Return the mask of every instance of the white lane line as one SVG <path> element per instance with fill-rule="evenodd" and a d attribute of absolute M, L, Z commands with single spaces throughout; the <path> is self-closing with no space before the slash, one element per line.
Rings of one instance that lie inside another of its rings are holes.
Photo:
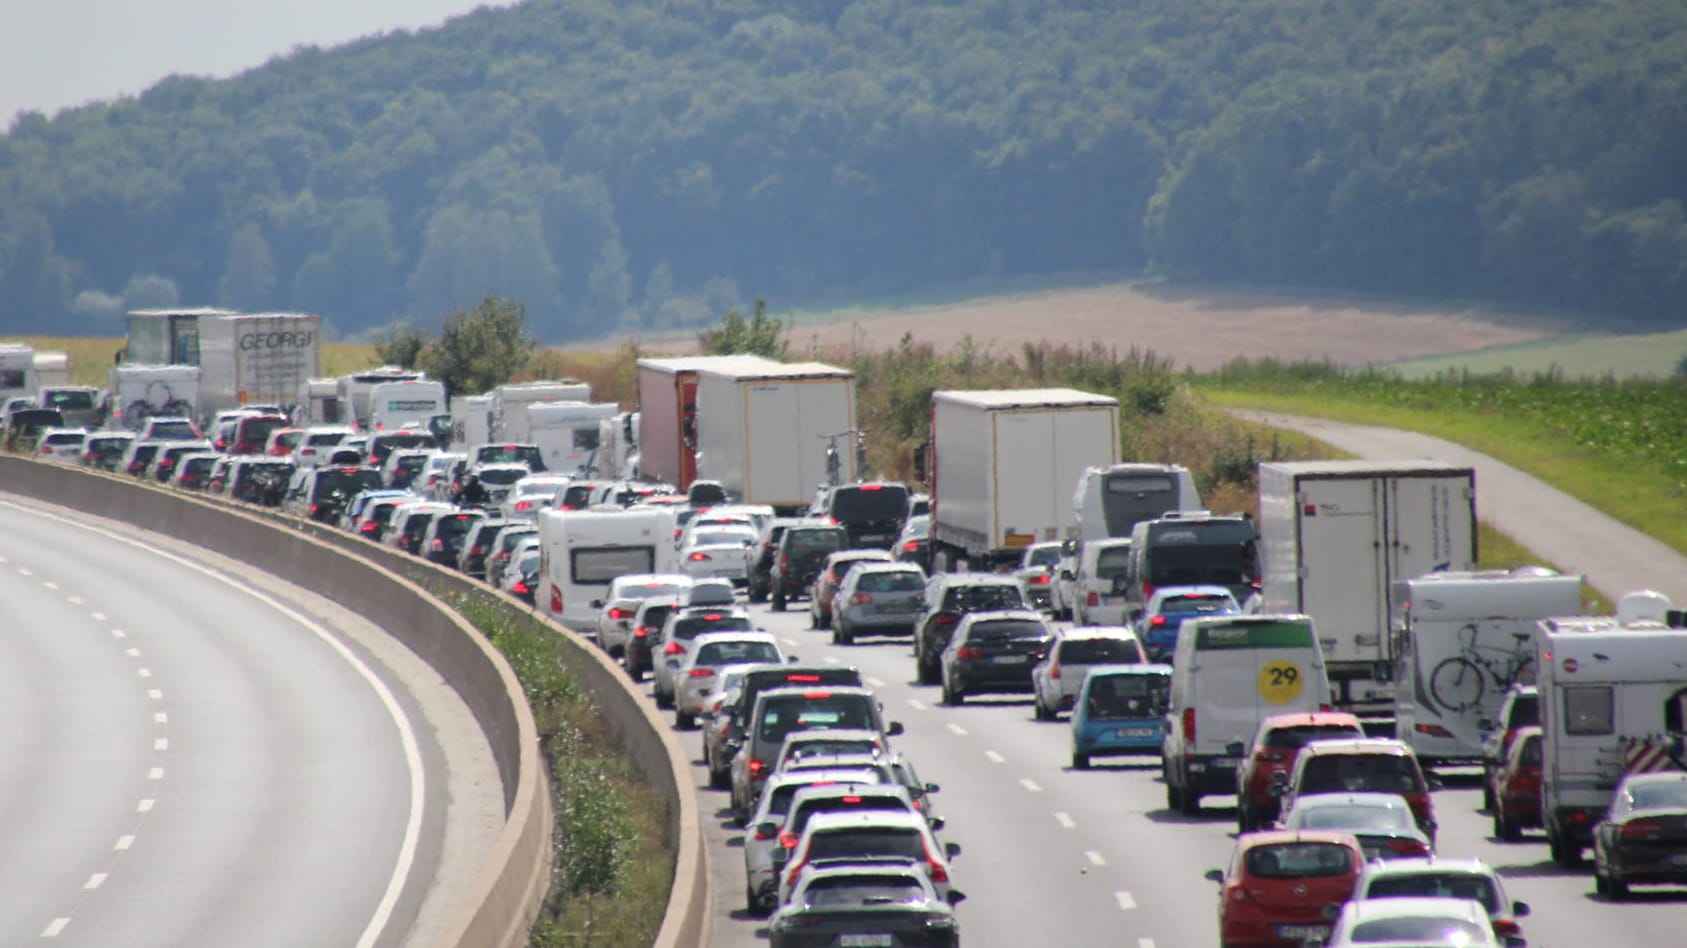
<path fill-rule="evenodd" d="M 169 743 L 167 738 L 157 738 L 154 742 L 154 751 L 164 751 L 168 750 Z"/>
<path fill-rule="evenodd" d="M 798 647 L 800 643 L 795 638 L 782 638 L 781 641 L 786 645 L 790 647 Z"/>
<path fill-rule="evenodd" d="M 97 622 L 104 622 L 108 617 L 103 613 L 95 611 L 90 613 L 90 617 Z"/>
<path fill-rule="evenodd" d="M 149 698 L 152 700 L 161 700 L 163 697 L 163 691 L 159 689 L 150 689 L 147 693 Z"/>
<path fill-rule="evenodd" d="M 126 637 L 126 633 L 121 629 L 111 629 L 111 635 L 117 639 L 122 639 Z"/>
<path fill-rule="evenodd" d="M 126 834 L 118 837 L 114 846 L 114 850 L 119 851 L 124 851 L 130 849 L 134 843 L 135 837 L 133 834 Z"/>
<path fill-rule="evenodd" d="M 154 722 L 160 724 L 165 724 L 168 720 L 167 712 L 161 712 L 163 711 L 154 713 Z"/>
<path fill-rule="evenodd" d="M 984 750 L 984 756 L 991 761 L 998 764 L 1005 763 L 1005 758 L 1000 754 L 993 750 Z"/>
<path fill-rule="evenodd" d="M 51 581 L 42 581 L 41 583 L 42 587 L 51 590 L 58 590 L 59 588 L 58 583 Z"/>
<path fill-rule="evenodd" d="M 869 687 L 874 688 L 880 688 L 885 687 L 885 682 L 880 679 L 872 677 L 867 677 L 863 679 L 865 684 Z"/>
<path fill-rule="evenodd" d="M 822 657 L 825 662 L 835 664 L 841 664 L 841 660 L 838 656 L 832 655 L 826 655 Z"/>
<path fill-rule="evenodd" d="M 96 889 L 100 887 L 108 877 L 107 873 L 100 872 L 92 874 L 84 885 L 84 889 L 89 890 Z"/>
<path fill-rule="evenodd" d="M 1054 817 L 1057 822 L 1062 828 L 1070 830 L 1075 828 L 1075 822 L 1071 816 L 1064 812 L 1055 812 Z"/>
<path fill-rule="evenodd" d="M 1138 939 L 1138 948 L 1156 948 L 1155 943 L 1153 939 L 1144 937 Z"/>
<path fill-rule="evenodd" d="M 42 932 L 40 937 L 45 938 L 55 938 L 63 931 L 70 921 L 69 917 L 61 917 L 53 920 Z"/>
<path fill-rule="evenodd" d="M 148 798 L 139 801 L 137 807 L 137 813 L 143 813 L 150 812 L 153 808 L 156 800 Z"/>
<path fill-rule="evenodd" d="M 73 605 L 83 605 L 84 601 L 81 597 L 73 594 L 67 597 L 67 603 Z"/>
<path fill-rule="evenodd" d="M 18 574 L 22 576 L 29 577 L 34 575 L 31 569 L 19 566 L 17 569 Z"/>
<path fill-rule="evenodd" d="M 1039 784 L 1028 778 L 1021 778 L 1019 782 L 1026 790 L 1033 793 L 1043 791 Z"/>
<path fill-rule="evenodd" d="M 147 780 L 154 781 L 158 781 L 163 779 L 164 773 L 164 769 L 160 767 L 149 768 L 148 776 Z"/>
<path fill-rule="evenodd" d="M 965 728 L 958 724 L 950 722 L 945 725 L 952 733 L 958 736 L 966 736 L 968 733 Z"/>
<path fill-rule="evenodd" d="M 131 657 L 140 657 L 141 653 L 140 649 L 136 648 L 130 648 L 126 650 L 126 654 Z"/>
<path fill-rule="evenodd" d="M 1107 864 L 1104 856 L 1097 851 L 1090 850 L 1084 853 L 1085 857 L 1093 866 L 1100 867 Z"/>
<path fill-rule="evenodd" d="M 1123 911 L 1127 911 L 1135 909 L 1137 905 L 1133 897 L 1129 891 L 1123 890 L 1119 890 L 1114 893 L 1119 908 Z M 1148 939 L 1142 939 L 1152 946 L 1152 941 Z"/>
<path fill-rule="evenodd" d="M 138 676 L 142 678 L 152 678 L 152 673 L 150 669 L 145 667 L 137 669 Z"/>
<path fill-rule="evenodd" d="M 923 711 L 928 710 L 928 706 L 917 699 L 909 698 L 907 702 L 909 706 L 918 711 Z"/>

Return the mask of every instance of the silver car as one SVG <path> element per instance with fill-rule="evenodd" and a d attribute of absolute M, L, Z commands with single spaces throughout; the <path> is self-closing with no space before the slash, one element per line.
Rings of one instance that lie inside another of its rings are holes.
<path fill-rule="evenodd" d="M 852 785 L 870 785 L 882 782 L 877 770 L 856 768 L 840 768 L 775 774 L 769 777 L 757 807 L 749 822 L 743 843 L 746 879 L 745 898 L 747 909 L 754 914 L 764 914 L 773 908 L 777 887 L 774 871 L 774 852 L 795 843 L 795 839 L 782 840 L 780 831 L 793 799 L 799 790 L 819 784 Z"/>
<path fill-rule="evenodd" d="M 1134 632 L 1124 626 L 1085 626 L 1064 630 L 1057 630 L 1045 656 L 1032 670 L 1035 718 L 1039 720 L 1052 720 L 1060 712 L 1072 709 L 1090 667 L 1104 665 L 1139 664 L 1144 661 L 1143 650 Z"/>
<path fill-rule="evenodd" d="M 677 728 L 688 729 L 695 725 L 697 717 L 706 707 L 705 699 L 722 667 L 739 664 L 775 664 L 784 662 L 784 657 L 772 635 L 764 632 L 719 632 L 699 635 L 692 642 L 674 676 L 673 693 Z"/>
<path fill-rule="evenodd" d="M 612 581 L 609 589 L 602 599 L 597 621 L 597 639 L 599 646 L 616 659 L 622 659 L 629 641 L 634 631 L 634 620 L 643 601 L 652 597 L 680 595 L 693 583 L 690 577 L 678 574 L 639 573 L 622 575 Z"/>
<path fill-rule="evenodd" d="M 834 596 L 832 607 L 832 641 L 837 644 L 851 644 L 857 635 L 868 634 L 911 635 L 924 607 L 925 572 L 916 565 L 901 563 L 862 563 L 847 573 Z"/>
<path fill-rule="evenodd" d="M 652 644 L 653 696 L 658 708 L 669 709 L 675 706 L 681 666 L 686 662 L 694 640 L 705 633 L 718 632 L 754 632 L 754 624 L 748 612 L 740 608 L 728 606 L 697 606 L 677 609 L 669 613 L 662 628 L 660 639 Z"/>

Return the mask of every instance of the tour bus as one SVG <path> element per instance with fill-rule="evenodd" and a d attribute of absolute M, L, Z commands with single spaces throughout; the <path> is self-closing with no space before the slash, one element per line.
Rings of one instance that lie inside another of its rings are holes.
<path fill-rule="evenodd" d="M 623 575 L 677 572 L 676 556 L 672 542 L 672 516 L 662 511 L 632 509 L 628 510 L 542 510 L 538 517 L 541 552 L 540 580 L 535 601 L 562 624 L 587 637 L 595 635 L 598 612 L 613 580 Z"/>

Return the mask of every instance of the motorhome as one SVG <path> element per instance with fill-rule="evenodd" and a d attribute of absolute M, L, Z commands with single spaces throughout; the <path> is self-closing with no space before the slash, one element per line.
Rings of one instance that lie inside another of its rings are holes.
<path fill-rule="evenodd" d="M 294 423 L 299 426 L 343 424 L 343 411 L 339 400 L 337 378 L 311 378 L 302 383 L 298 394 Z"/>
<path fill-rule="evenodd" d="M 1424 765 L 1472 763 L 1482 760 L 1482 741 L 1512 685 L 1534 683 L 1534 632 L 1540 619 L 1581 615 L 1581 578 L 1533 566 L 1510 570 L 1432 573 L 1397 583 L 1391 599 L 1396 613 L 1391 621 L 1395 662 L 1393 698 L 1397 737 L 1410 746 Z"/>
<path fill-rule="evenodd" d="M 1181 465 L 1126 462 L 1107 466 L 1088 467 L 1079 478 L 1073 500 L 1079 542 L 1110 538 L 1128 538 L 1137 523 L 1174 511 L 1194 512 L 1203 508 L 1191 471 Z"/>
<path fill-rule="evenodd" d="M 525 406 L 528 441 L 539 446 L 545 468 L 550 471 L 570 475 L 579 474 L 595 460 L 600 444 L 600 424 L 620 411 L 616 403 L 591 403 L 571 401 L 549 402 L 530 403 Z"/>
<path fill-rule="evenodd" d="M 542 510 L 537 517 L 541 544 L 541 570 L 535 602 L 553 618 L 582 635 L 595 636 L 597 614 L 613 580 L 629 573 L 676 573 L 676 556 L 672 542 L 673 517 L 659 510 Z"/>
<path fill-rule="evenodd" d="M 526 406 L 541 402 L 590 402 L 591 388 L 589 383 L 574 379 L 557 379 L 504 384 L 487 393 L 492 399 L 492 432 L 489 440 L 525 442 L 535 441 L 528 427 L 529 417 Z"/>
<path fill-rule="evenodd" d="M 13 397 L 33 397 L 39 385 L 34 366 L 35 351 L 32 347 L 19 343 L 0 343 L 0 404 Z"/>
<path fill-rule="evenodd" d="M 368 397 L 370 428 L 372 432 L 392 431 L 407 427 L 427 428 L 431 419 L 447 410 L 447 396 L 444 384 L 436 380 L 414 379 L 410 380 L 382 382 L 371 386 Z"/>
<path fill-rule="evenodd" d="M 341 414 L 340 423 L 349 424 L 363 432 L 372 431 L 370 415 L 370 394 L 376 385 L 391 382 L 413 381 L 427 378 L 424 372 L 388 365 L 352 373 L 339 377 L 336 382 L 336 396 Z"/>
<path fill-rule="evenodd" d="M 1537 678 L 1542 735 L 1542 815 L 1553 861 L 1567 867 L 1579 864 L 1583 850 L 1591 846 L 1593 828 L 1606 814 L 1618 782 L 1628 773 L 1687 769 L 1687 753 L 1682 745 L 1687 734 L 1687 631 L 1652 622 L 1625 622 L 1608 616 L 1542 619 L 1535 637 Z"/>

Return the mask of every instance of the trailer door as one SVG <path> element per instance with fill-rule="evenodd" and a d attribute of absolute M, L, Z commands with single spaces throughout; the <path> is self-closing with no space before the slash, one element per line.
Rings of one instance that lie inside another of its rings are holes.
<path fill-rule="evenodd" d="M 1297 544 L 1301 569 L 1301 609 L 1317 604 L 1313 616 L 1328 663 L 1374 662 L 1383 655 L 1378 630 L 1386 628 L 1387 589 L 1386 553 L 1378 479 L 1372 477 L 1331 479 L 1306 479 L 1295 496 L 1299 507 Z"/>

